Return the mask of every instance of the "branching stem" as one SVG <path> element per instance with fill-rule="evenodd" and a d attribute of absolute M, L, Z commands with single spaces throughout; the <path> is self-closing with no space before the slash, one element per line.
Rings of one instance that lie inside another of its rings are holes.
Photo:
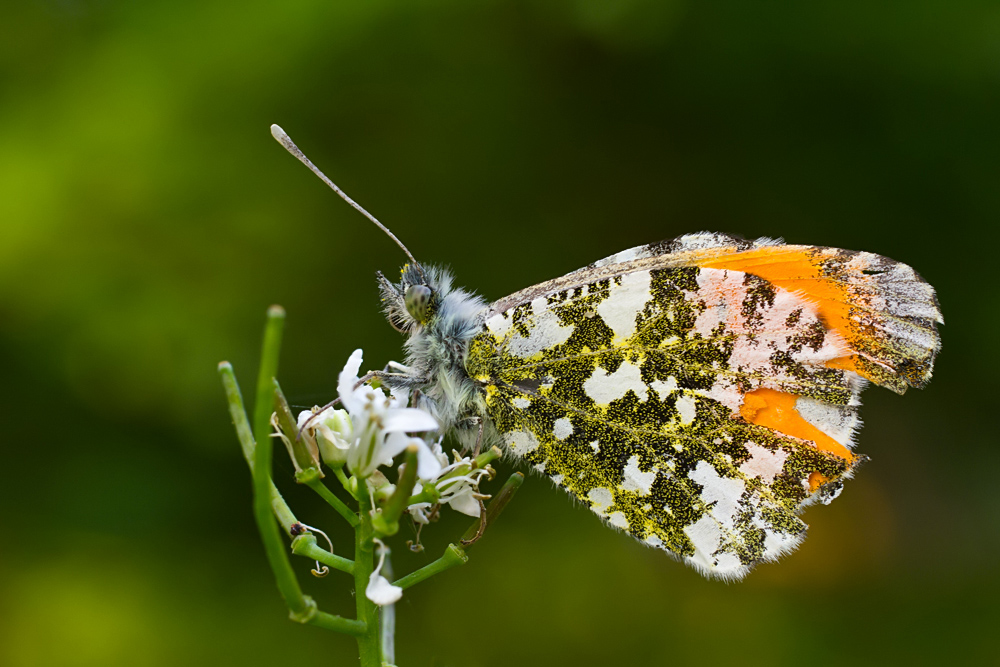
<path fill-rule="evenodd" d="M 358 479 L 358 487 L 360 524 L 355 530 L 355 552 L 354 567 L 356 607 L 358 620 L 366 624 L 365 633 L 355 636 L 359 647 L 360 667 L 381 667 L 381 656 L 377 607 L 365 594 L 371 576 L 374 570 L 374 533 L 371 521 L 371 507 L 366 480 Z"/>
<path fill-rule="evenodd" d="M 383 660 L 393 661 L 394 614 L 391 606 L 385 606 L 381 624 L 378 606 L 367 597 L 367 589 L 374 572 L 375 535 L 393 535 L 406 508 L 417 501 L 438 502 L 441 493 L 429 482 L 422 494 L 412 495 L 417 479 L 417 449 L 408 449 L 397 487 L 378 512 L 374 513 L 367 479 L 348 478 L 342 467 L 333 469 L 337 479 L 358 503 L 357 513 L 322 484 L 318 453 L 308 448 L 307 442 L 288 447 L 297 468 L 296 479 L 314 490 L 350 524 L 355 534 L 354 561 L 318 547 L 313 533 L 301 533 L 305 526 L 299 523 L 271 479 L 273 440 L 271 436 L 271 412 L 277 407 L 279 426 L 286 437 L 293 431 L 294 421 L 275 379 L 285 312 L 278 306 L 272 306 L 268 311 L 256 392 L 252 428 L 231 364 L 220 362 L 219 370 L 242 453 L 253 475 L 254 515 L 277 586 L 288 607 L 291 620 L 354 636 L 358 644 L 361 667 L 385 667 Z M 349 619 L 320 611 L 312 598 L 303 594 L 288 557 L 288 550 L 278 530 L 278 523 L 293 538 L 290 551 L 353 576 L 357 619 Z M 466 541 L 465 548 L 451 543 L 439 559 L 394 582 L 404 589 L 468 561 Z M 486 526 L 495 520 L 524 479 L 518 472 L 507 481 L 462 539 L 480 538 Z M 446 476 L 444 480 L 484 467 L 501 454 L 495 448 Z M 390 566 L 383 564 L 382 576 L 392 577 Z"/>
<path fill-rule="evenodd" d="M 440 558 L 394 582 L 394 585 L 398 586 L 404 590 L 433 576 L 459 565 L 463 565 L 468 561 L 468 557 L 463 549 L 453 544 L 449 544 L 444 553 Z"/>
<path fill-rule="evenodd" d="M 357 528 L 360 524 L 360 520 L 356 514 L 342 501 L 338 498 L 318 479 L 313 479 L 306 482 L 307 486 L 312 489 L 319 495 L 345 519 L 353 528 Z"/>
<path fill-rule="evenodd" d="M 315 536 L 310 533 L 305 533 L 295 538 L 292 543 L 292 552 L 297 555 L 300 555 L 319 562 L 346 573 L 354 575 L 354 562 L 349 559 L 339 556 L 323 549 L 317 545 Z"/>

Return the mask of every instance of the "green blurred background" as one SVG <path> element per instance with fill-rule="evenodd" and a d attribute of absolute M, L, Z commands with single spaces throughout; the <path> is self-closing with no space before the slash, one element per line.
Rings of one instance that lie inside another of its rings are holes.
<path fill-rule="evenodd" d="M 325 403 L 350 350 L 363 346 L 369 368 L 401 356 L 399 336 L 380 317 L 373 272 L 393 273 L 404 259 L 398 250 L 272 141 L 267 126 L 277 121 L 342 187 L 393 229 L 422 261 L 449 263 L 462 283 L 493 299 L 631 246 L 704 229 L 879 252 L 912 265 L 937 288 L 948 323 L 935 380 L 903 398 L 877 388 L 867 392 L 859 449 L 872 458 L 835 504 L 806 511 L 812 531 L 799 552 L 732 585 L 713 582 L 613 531 L 533 475 L 464 567 L 408 592 L 399 606 L 398 652 L 403 666 L 986 663 L 997 661 L 1000 528 L 996 415 L 1000 186 L 1000 5 L 994 2 L 689 2 L 674 0 L 166 2 L 35 0 L 0 7 L 0 354 L 3 460 L 0 469 L 0 665 L 46 665 L 355 664 L 352 640 L 288 622 L 250 518 L 250 480 L 225 410 L 215 363 L 228 358 L 247 390 L 254 376 L 265 308 L 279 302 L 289 311 L 280 378 L 293 404 Z M 302 520 L 328 528 L 340 551 L 350 553 L 339 519 L 290 482 L 291 466 L 282 455 L 275 474 Z M 328 611 L 350 614 L 354 605 L 339 574 L 314 581 L 297 559 L 305 584 Z M 424 532 L 431 555 L 464 529 L 464 521 L 448 520 Z M 426 556 L 399 556 L 397 572 L 425 563 Z"/>

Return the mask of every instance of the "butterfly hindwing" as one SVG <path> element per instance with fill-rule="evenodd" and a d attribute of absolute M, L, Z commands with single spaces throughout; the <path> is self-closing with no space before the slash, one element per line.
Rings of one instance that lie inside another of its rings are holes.
<path fill-rule="evenodd" d="M 749 269 L 760 257 L 743 262 L 748 271 L 708 264 L 771 248 L 788 248 L 768 242 L 709 248 L 714 240 L 688 241 L 687 249 L 650 246 L 634 249 L 498 302 L 487 312 L 482 331 L 472 339 L 466 364 L 468 375 L 483 387 L 487 415 L 505 444 L 617 527 L 650 544 L 663 547 L 709 573 L 726 578 L 741 577 L 755 562 L 773 558 L 796 545 L 805 527 L 795 512 L 810 498 L 830 498 L 860 459 L 849 450 L 857 419 L 858 396 L 864 381 L 856 359 L 869 360 L 882 374 L 896 379 L 895 369 L 871 360 L 855 343 L 856 332 L 846 326 L 832 326 L 822 300 L 810 298 L 798 282 L 771 280 Z M 883 344 L 906 367 L 904 355 L 921 344 L 912 340 Z"/>

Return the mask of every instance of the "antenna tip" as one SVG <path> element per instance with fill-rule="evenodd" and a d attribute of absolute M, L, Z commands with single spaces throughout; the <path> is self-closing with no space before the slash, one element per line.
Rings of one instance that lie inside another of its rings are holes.
<path fill-rule="evenodd" d="M 284 130 L 278 124 L 272 124 L 270 128 L 272 136 L 288 151 L 301 160 L 308 164 L 308 161 Z"/>

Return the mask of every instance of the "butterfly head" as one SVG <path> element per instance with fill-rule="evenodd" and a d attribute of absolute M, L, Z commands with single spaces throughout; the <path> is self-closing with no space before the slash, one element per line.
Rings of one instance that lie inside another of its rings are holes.
<path fill-rule="evenodd" d="M 401 271 L 401 278 L 398 283 L 394 283 L 385 278 L 381 273 L 377 273 L 384 310 L 391 325 L 399 331 L 408 332 L 419 326 L 426 326 L 434 318 L 440 304 L 442 296 L 450 290 L 450 279 L 447 275 L 433 268 L 426 270 L 419 265 L 407 263 Z"/>

